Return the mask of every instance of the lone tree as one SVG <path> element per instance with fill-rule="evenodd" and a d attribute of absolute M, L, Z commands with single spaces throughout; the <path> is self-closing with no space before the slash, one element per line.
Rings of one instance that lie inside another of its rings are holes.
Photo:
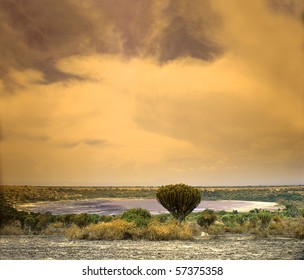
<path fill-rule="evenodd" d="M 158 189 L 156 193 L 156 197 L 159 203 L 170 212 L 173 216 L 178 222 L 182 222 L 185 218 L 188 215 L 198 206 L 201 200 L 201 195 L 199 190 L 190 186 L 183 184 L 177 184 L 173 185 L 162 186 Z"/>

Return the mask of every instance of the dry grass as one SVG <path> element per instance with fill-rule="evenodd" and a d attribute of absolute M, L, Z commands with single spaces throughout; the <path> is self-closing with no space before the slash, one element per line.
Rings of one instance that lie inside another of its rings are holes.
<path fill-rule="evenodd" d="M 212 224 L 214 225 L 210 225 L 207 229 L 207 233 L 210 235 L 217 237 L 225 232 L 225 227 L 223 225 L 219 224 Z"/>
<path fill-rule="evenodd" d="M 192 240 L 193 238 L 194 231 L 192 227 L 187 224 L 180 224 L 174 221 L 164 224 L 155 221 L 148 225 L 148 226 L 144 231 L 144 235 L 142 236 L 146 239 L 151 240 Z"/>
<path fill-rule="evenodd" d="M 23 235 L 24 233 L 24 232 L 19 221 L 15 221 L 11 223 L 0 228 L 0 235 Z"/>
<path fill-rule="evenodd" d="M 100 223 L 96 224 L 91 224 L 84 228 L 84 231 L 87 236 L 87 239 L 92 240 L 98 240 L 102 239 L 111 240 L 115 240 L 130 239 L 132 236 L 132 231 L 135 226 L 133 222 L 129 222 L 122 220 L 116 220 L 114 221 L 105 223 L 105 222 Z"/>
<path fill-rule="evenodd" d="M 65 231 L 65 227 L 64 223 L 60 222 L 57 222 L 49 224 L 46 228 L 41 231 L 41 234 L 46 235 L 62 235 Z"/>
<path fill-rule="evenodd" d="M 111 222 L 94 224 L 89 225 L 83 228 L 80 228 L 74 225 L 66 230 L 66 235 L 71 239 L 105 240 L 141 239 L 152 240 L 192 240 L 200 231 L 200 227 L 192 223 L 188 223 L 180 224 L 174 221 L 171 221 L 167 223 L 161 223 L 158 221 L 153 221 L 146 227 L 136 227 L 135 223 L 122 220 L 116 220 Z"/>

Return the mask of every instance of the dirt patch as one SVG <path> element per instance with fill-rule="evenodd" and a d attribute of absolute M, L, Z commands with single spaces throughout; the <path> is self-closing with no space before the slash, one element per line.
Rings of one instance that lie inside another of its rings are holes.
<path fill-rule="evenodd" d="M 71 241 L 62 236 L 0 236 L 0 259 L 19 260 L 33 260 L 42 259 L 69 260 L 117 259 L 126 260 L 130 259 L 135 260 L 163 259 L 172 260 L 199 260 L 203 259 L 222 260 L 287 260 L 304 259 L 304 240 L 300 240 L 288 238 L 252 239 L 252 237 L 244 236 L 232 235 L 213 239 L 198 239 L 194 241 L 135 241 L 131 240 L 113 241 L 91 241 L 83 240 Z"/>

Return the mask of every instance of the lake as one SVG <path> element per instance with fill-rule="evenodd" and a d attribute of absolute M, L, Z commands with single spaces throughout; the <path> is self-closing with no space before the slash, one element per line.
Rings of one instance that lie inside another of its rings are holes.
<path fill-rule="evenodd" d="M 115 215 L 131 208 L 145 208 L 153 214 L 168 213 L 168 211 L 158 203 L 156 199 L 106 199 L 101 199 L 72 200 L 62 201 L 30 203 L 17 206 L 17 210 L 40 213 L 51 212 L 52 214 L 83 213 L 103 215 Z M 212 209 L 217 211 L 222 210 L 230 211 L 235 210 L 242 212 L 248 211 L 256 208 L 266 209 L 272 211 L 279 209 L 279 204 L 272 202 L 246 201 L 230 200 L 217 200 L 215 201 L 202 201 L 194 211 L 194 212 L 198 212 L 208 208 L 208 209 Z"/>

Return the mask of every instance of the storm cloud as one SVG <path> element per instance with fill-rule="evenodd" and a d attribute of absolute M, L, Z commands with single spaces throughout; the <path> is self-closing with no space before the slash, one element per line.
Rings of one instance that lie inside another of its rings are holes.
<path fill-rule="evenodd" d="M 209 1 L 155 0 L 102 0 L 74 1 L 0 0 L 0 72 L 2 179 L 6 184 L 41 184 L 148 185 L 181 182 L 198 185 L 267 184 L 297 184 L 303 182 L 304 140 L 303 78 L 303 2 L 296 0 Z"/>
<path fill-rule="evenodd" d="M 210 7 L 209 1 L 151 1 L 143 0 L 125 1 L 121 0 L 111 1 L 107 0 L 99 1 L 54 1 L 48 0 L 44 1 L 34 0 L 29 1 L 9 0 L 2 0 L 0 3 L 2 20 L 0 25 L 1 43 L 1 58 L 0 73 L 11 83 L 15 82 L 9 77 L 9 70 L 13 67 L 19 69 L 25 69 L 29 68 L 38 69 L 43 73 L 43 82 L 49 83 L 65 79 L 77 78 L 77 76 L 72 76 L 58 70 L 55 65 L 57 60 L 74 55 L 94 53 L 107 54 L 121 54 L 127 57 L 142 56 L 152 56 L 161 63 L 176 59 L 180 57 L 190 56 L 204 60 L 211 61 L 221 54 L 222 50 L 213 34 L 221 20 Z"/>

